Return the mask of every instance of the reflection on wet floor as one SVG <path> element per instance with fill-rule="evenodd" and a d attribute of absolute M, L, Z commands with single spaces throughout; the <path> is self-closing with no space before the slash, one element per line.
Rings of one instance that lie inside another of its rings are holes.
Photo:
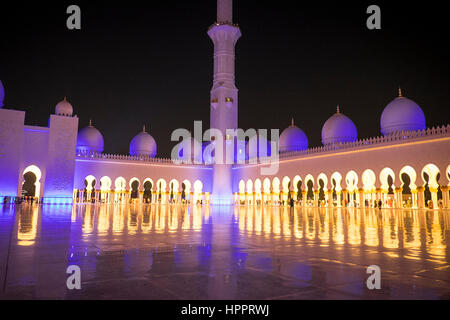
<path fill-rule="evenodd" d="M 336 208 L 236 207 L 214 207 L 163 205 L 94 205 L 37 207 L 24 204 L 16 207 L 4 206 L 0 212 L 0 257 L 9 271 L 1 280 L 7 283 L 5 297 L 54 298 L 122 298 L 126 290 L 115 296 L 109 289 L 114 285 L 137 287 L 129 278 L 139 276 L 142 282 L 154 286 L 152 295 L 143 289 L 135 289 L 128 298 L 138 297 L 159 299 L 186 298 L 276 298 L 415 298 L 447 298 L 450 290 L 449 240 L 450 212 L 446 211 Z M 378 264 L 384 272 L 390 289 L 376 296 L 364 289 L 364 271 L 370 264 Z M 65 266 L 77 263 L 85 268 L 83 294 L 74 295 L 62 286 L 55 288 L 55 281 L 65 284 Z M 238 284 L 240 280 L 256 290 L 262 281 L 268 282 L 257 291 L 243 293 Z M 174 257 L 161 257 L 157 253 L 167 252 Z M 160 290 L 160 295 L 153 296 L 155 291 Z M 233 277 L 239 281 L 231 285 Z M 182 292 L 177 288 L 184 283 Z M 413 293 L 409 286 L 415 284 Z M 110 279 L 107 272 L 115 275 Z M 279 288 L 273 292 L 273 286 Z"/>

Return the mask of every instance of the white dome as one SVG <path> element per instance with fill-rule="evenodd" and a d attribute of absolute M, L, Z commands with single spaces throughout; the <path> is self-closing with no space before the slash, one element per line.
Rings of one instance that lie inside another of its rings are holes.
<path fill-rule="evenodd" d="M 130 143 L 129 149 L 131 156 L 149 156 L 153 158 L 156 156 L 157 150 L 157 146 L 155 141 L 153 137 L 145 131 L 145 126 L 144 131 L 135 136 Z"/>
<path fill-rule="evenodd" d="M 424 130 L 426 126 L 425 116 L 421 108 L 418 104 L 411 100 L 402 96 L 401 88 L 399 91 L 399 96 L 387 105 L 383 111 L 380 122 L 382 135 L 388 135 L 396 132 Z"/>
<path fill-rule="evenodd" d="M 55 108 L 55 113 L 56 115 L 65 116 L 72 116 L 73 112 L 73 107 L 67 100 L 65 96 L 64 100 L 58 103 Z"/>
<path fill-rule="evenodd" d="M 102 134 L 96 128 L 92 126 L 92 122 L 88 127 L 86 127 L 79 131 L 77 139 L 77 151 L 82 152 L 89 152 L 102 153 L 104 149 L 104 140 Z"/>
<path fill-rule="evenodd" d="M 338 106 L 336 113 L 326 121 L 322 129 L 322 143 L 325 145 L 329 144 L 338 143 L 353 142 L 357 140 L 357 130 L 355 125 L 351 119 L 341 113 Z"/>
<path fill-rule="evenodd" d="M 297 151 L 304 150 L 308 149 L 308 139 L 306 135 L 303 130 L 294 125 L 294 121 L 292 118 L 292 123 L 289 127 L 284 130 L 280 136 L 279 144 L 280 152 Z"/>
<path fill-rule="evenodd" d="M 0 107 L 1 109 L 4 105 L 4 103 L 5 91 L 2 83 L 0 79 Z"/>
<path fill-rule="evenodd" d="M 202 163 L 202 144 L 198 141 L 191 137 L 189 138 L 184 140 L 178 144 L 178 151 L 177 155 L 179 160 L 186 163 Z"/>

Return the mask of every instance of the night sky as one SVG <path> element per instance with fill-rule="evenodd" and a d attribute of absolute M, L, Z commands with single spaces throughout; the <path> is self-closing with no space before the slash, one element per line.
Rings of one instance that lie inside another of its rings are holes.
<path fill-rule="evenodd" d="M 173 1 L 165 0 L 140 2 L 88 1 L 58 2 L 36 1 L 6 5 L 4 0 L 0 5 L 0 77 L 6 90 L 5 107 L 26 111 L 26 124 L 46 126 L 56 104 L 67 96 L 80 120 L 80 128 L 87 126 L 90 118 L 104 136 L 106 153 L 127 154 L 130 140 L 146 125 L 158 143 L 158 156 L 168 157 L 175 143 L 170 141 L 171 132 L 177 128 L 193 128 L 193 120 L 203 120 L 205 129 L 209 126 L 209 92 L 212 86 L 213 46 L 206 33 L 216 17 L 216 0 Z M 239 127 L 244 128 L 286 128 L 292 117 L 308 136 L 311 146 L 320 146 L 322 124 L 336 111 L 336 105 L 356 123 L 359 138 L 380 135 L 379 122 L 382 110 L 397 94 L 398 85 L 402 87 L 404 95 L 416 101 L 424 110 L 429 127 L 449 123 L 450 80 L 448 39 L 449 35 L 448 12 L 433 2 L 394 1 L 384 2 L 315 1 L 308 4 L 304 1 L 234 0 L 234 21 L 240 25 L 243 36 L 237 44 L 236 84 L 239 89 Z M 82 31 L 69 31 L 66 27 L 66 7 L 77 3 L 82 9 Z M 369 4 L 378 4 L 382 10 L 382 30 L 372 32 L 366 28 L 366 10 Z"/>

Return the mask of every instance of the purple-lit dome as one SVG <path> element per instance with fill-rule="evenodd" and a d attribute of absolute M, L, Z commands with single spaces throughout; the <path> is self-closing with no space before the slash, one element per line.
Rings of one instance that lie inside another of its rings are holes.
<path fill-rule="evenodd" d="M 178 159 L 184 162 L 189 163 L 202 163 L 202 144 L 194 138 L 190 137 L 190 138 L 184 140 L 178 144 Z"/>
<path fill-rule="evenodd" d="M 357 130 L 355 125 L 351 119 L 341 113 L 338 106 L 336 113 L 326 121 L 322 129 L 322 143 L 325 145 L 329 144 L 338 143 L 352 142 L 357 141 Z"/>
<path fill-rule="evenodd" d="M 403 97 L 400 88 L 399 91 L 399 96 L 387 105 L 382 113 L 380 122 L 382 135 L 388 135 L 396 132 L 424 130 L 426 127 L 426 122 L 424 113 L 419 105 L 410 99 Z"/>
<path fill-rule="evenodd" d="M 73 112 L 73 107 L 67 100 L 65 96 L 64 100 L 58 103 L 55 108 L 55 113 L 56 115 L 65 116 L 72 116 Z"/>
<path fill-rule="evenodd" d="M 5 91 L 2 83 L 0 79 L 0 107 L 1 109 L 4 105 L 4 103 Z"/>
<path fill-rule="evenodd" d="M 279 144 L 280 152 L 299 151 L 308 149 L 308 139 L 306 135 L 303 130 L 294 125 L 294 121 L 292 118 L 292 123 L 289 127 L 284 130 L 280 136 Z"/>
<path fill-rule="evenodd" d="M 258 159 L 259 158 L 270 157 L 272 152 L 271 147 L 271 142 L 265 138 L 264 137 L 260 137 L 257 135 L 255 135 L 251 137 L 250 138 L 246 144 L 246 159 L 254 159 L 257 154 Z M 253 150 L 249 149 L 252 148 Z"/>
<path fill-rule="evenodd" d="M 156 156 L 157 151 L 157 147 L 156 143 L 154 139 L 151 135 L 147 133 L 144 126 L 144 131 L 134 137 L 130 143 L 129 150 L 131 156 L 149 156 L 153 158 Z"/>
<path fill-rule="evenodd" d="M 104 140 L 102 134 L 94 127 L 90 121 L 90 126 L 86 127 L 79 131 L 77 139 L 77 152 L 89 152 L 102 153 L 104 148 Z"/>

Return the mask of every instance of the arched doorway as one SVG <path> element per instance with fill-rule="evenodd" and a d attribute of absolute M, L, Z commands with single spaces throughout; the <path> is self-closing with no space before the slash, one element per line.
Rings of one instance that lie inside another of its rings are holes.
<path fill-rule="evenodd" d="M 143 197 L 144 203 L 152 203 L 152 193 L 153 185 L 152 181 L 148 180 L 147 179 L 144 183 L 144 192 Z"/>
<path fill-rule="evenodd" d="M 137 178 L 133 178 L 130 182 L 131 195 L 130 193 L 131 200 L 139 199 L 139 189 L 140 183 L 138 179 Z"/>
<path fill-rule="evenodd" d="M 425 181 L 424 188 L 425 188 L 424 193 L 425 204 L 428 208 L 432 208 L 434 209 L 442 206 L 442 192 L 439 183 L 440 177 L 440 173 L 439 169 L 436 165 L 432 164 L 427 164 L 422 171 L 422 176 L 424 183 Z"/>
<path fill-rule="evenodd" d="M 26 168 L 23 173 L 23 181 L 21 195 L 27 197 L 35 198 L 39 198 L 40 196 L 40 180 L 42 176 L 41 170 L 36 166 L 35 165 L 31 165 Z"/>
<path fill-rule="evenodd" d="M 36 194 L 36 188 L 35 184 L 37 180 L 37 179 L 36 175 L 32 172 L 28 172 L 23 175 L 24 181 L 22 187 L 22 196 L 25 197 L 30 197 L 34 198 Z"/>
<path fill-rule="evenodd" d="M 86 177 L 84 183 L 85 186 L 83 200 L 85 202 L 90 202 L 94 203 L 96 200 L 96 188 L 95 190 L 96 184 L 96 179 L 94 176 L 90 175 Z"/>
<path fill-rule="evenodd" d="M 418 201 L 416 181 L 417 176 L 416 172 L 413 168 L 409 166 L 405 166 L 400 170 L 399 177 L 402 184 L 401 186 L 402 190 L 402 201 L 406 201 L 407 204 L 410 199 L 412 208 L 418 208 Z"/>

